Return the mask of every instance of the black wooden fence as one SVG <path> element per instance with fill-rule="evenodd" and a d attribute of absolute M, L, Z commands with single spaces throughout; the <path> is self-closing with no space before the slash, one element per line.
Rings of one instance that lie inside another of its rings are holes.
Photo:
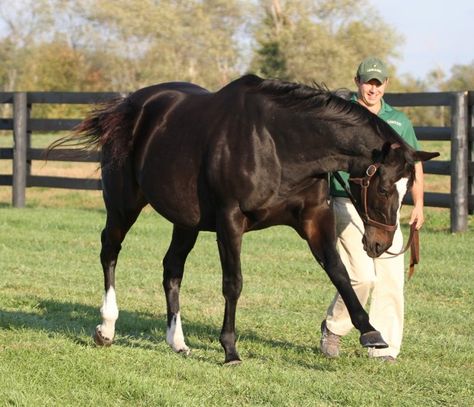
<path fill-rule="evenodd" d="M 387 94 L 385 98 L 393 106 L 444 106 L 450 110 L 451 124 L 445 127 L 414 127 L 419 140 L 442 140 L 451 142 L 451 161 L 434 160 L 424 163 L 425 173 L 450 176 L 451 184 L 450 193 L 441 193 L 434 191 L 425 192 L 425 206 L 451 208 L 451 230 L 459 233 L 468 229 L 468 214 L 474 212 L 474 152 L 473 148 L 474 134 L 472 123 L 474 123 L 474 92 L 440 92 L 438 93 L 423 93 Z M 0 174 L 0 185 L 12 185 L 12 201 L 14 207 L 24 207 L 26 198 L 26 188 L 31 187 L 40 187 L 101 190 L 101 182 L 97 179 L 88 179 L 31 175 L 31 160 L 44 160 L 44 150 L 31 148 L 31 137 L 33 132 L 50 132 L 71 130 L 81 119 L 36 119 L 30 117 L 32 108 L 35 104 L 92 104 L 108 100 L 121 94 L 112 92 L 104 93 L 39 92 L 0 92 L 0 104 L 13 104 L 13 118 L 0 118 L 0 130 L 12 130 L 14 141 L 12 148 L 0 148 L 0 158 L 13 160 L 12 174 Z M 50 152 L 48 161 L 95 162 L 99 161 L 99 153 L 85 153 L 74 149 Z"/>

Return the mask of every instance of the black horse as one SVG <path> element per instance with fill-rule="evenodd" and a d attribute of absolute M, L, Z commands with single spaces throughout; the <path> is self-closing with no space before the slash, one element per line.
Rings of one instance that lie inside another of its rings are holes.
<path fill-rule="evenodd" d="M 100 257 L 105 278 L 105 295 L 101 310 L 102 322 L 96 329 L 95 340 L 98 345 L 110 345 L 113 341 L 118 313 L 115 294 L 115 268 L 122 241 L 145 205 L 149 204 L 174 225 L 171 243 L 163 261 L 164 272 L 163 283 L 167 304 L 167 343 L 177 352 L 190 352 L 184 340 L 180 317 L 179 294 L 186 259 L 195 244 L 199 231 L 215 231 L 223 273 L 223 293 L 225 300 L 225 312 L 220 341 L 225 351 L 225 363 L 236 363 L 240 361 L 236 348 L 235 313 L 242 286 L 240 255 L 242 235 L 246 232 L 276 225 L 290 225 L 307 241 L 312 252 L 342 296 L 348 308 L 353 324 L 361 333 L 360 342 L 365 347 L 387 347 L 380 334 L 370 323 L 351 286 L 349 278 L 335 247 L 335 220 L 328 202 L 327 174 L 337 170 L 346 170 L 354 177 L 363 177 L 368 167 L 376 170 L 362 200 L 368 200 L 364 210 L 366 251 L 372 257 L 380 256 L 391 244 L 398 207 L 398 194 L 394 185 L 401 177 L 413 177 L 415 161 L 431 159 L 438 154 L 413 151 L 385 122 L 362 107 L 336 96 L 325 89 L 246 75 L 213 94 L 195 84 L 176 82 L 150 86 L 99 108 L 80 124 L 74 136 L 55 145 L 75 143 L 87 147 L 101 147 L 103 196 L 107 212 Z M 350 185 L 354 195 L 360 196 L 360 182 Z"/>

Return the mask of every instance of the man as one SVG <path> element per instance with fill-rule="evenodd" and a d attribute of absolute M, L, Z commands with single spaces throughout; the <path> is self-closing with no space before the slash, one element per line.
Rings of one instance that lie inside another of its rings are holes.
<path fill-rule="evenodd" d="M 337 247 L 342 260 L 349 274 L 354 289 L 362 305 L 365 306 L 371 293 L 369 317 L 372 324 L 382 335 L 389 347 L 385 349 L 369 349 L 369 357 L 374 357 L 389 362 L 394 362 L 400 351 L 403 331 L 404 309 L 404 255 L 393 256 L 385 254 L 375 259 L 369 258 L 363 248 L 362 240 L 364 227 L 359 215 L 343 189 L 332 176 L 331 183 L 332 203 L 336 217 Z M 395 109 L 386 103 L 383 98 L 388 82 L 387 68 L 381 60 L 370 56 L 360 63 L 354 80 L 358 90 L 357 95 L 353 95 L 353 102 L 358 103 L 387 122 L 411 146 L 418 150 L 418 143 L 411 123 L 404 113 Z M 328 309 L 326 318 L 321 325 L 321 352 L 329 357 L 339 357 L 340 338 L 348 333 L 353 326 L 346 308 L 340 296 L 337 292 L 335 297 Z M 415 179 L 412 189 L 414 205 L 409 224 L 415 223 L 417 229 L 421 228 L 424 222 L 423 207 L 423 169 L 420 161 L 415 166 Z M 399 226 L 395 233 L 390 251 L 399 252 L 403 245 L 403 237 Z M 406 180 L 400 180 L 397 185 L 401 201 L 406 191 Z M 349 174 L 340 172 L 346 182 Z"/>

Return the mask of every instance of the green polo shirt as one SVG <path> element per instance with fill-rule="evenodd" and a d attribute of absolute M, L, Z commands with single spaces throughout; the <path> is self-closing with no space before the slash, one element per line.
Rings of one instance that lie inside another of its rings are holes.
<path fill-rule="evenodd" d="M 419 151 L 419 145 L 412 124 L 406 115 L 402 112 L 392 107 L 382 99 L 381 102 L 381 108 L 378 114 L 378 116 L 390 125 L 404 140 L 408 144 L 415 149 Z M 337 180 L 332 175 L 330 178 L 330 191 L 332 196 L 341 197 L 347 197 L 347 194 Z M 338 171 L 346 183 L 348 183 L 349 175 L 346 171 Z M 357 103 L 357 96 L 353 94 L 351 101 Z"/>

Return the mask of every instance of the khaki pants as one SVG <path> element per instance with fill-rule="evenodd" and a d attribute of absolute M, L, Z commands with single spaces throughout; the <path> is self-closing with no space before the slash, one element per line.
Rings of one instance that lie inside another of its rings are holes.
<path fill-rule="evenodd" d="M 404 255 L 394 256 L 385 254 L 375 259 L 369 258 L 363 248 L 362 239 L 364 231 L 364 227 L 361 219 L 349 198 L 333 198 L 333 207 L 335 211 L 338 240 L 337 245 L 338 251 L 351 279 L 352 286 L 361 303 L 365 307 L 371 294 L 369 317 L 371 323 L 382 335 L 389 347 L 385 349 L 369 349 L 369 356 L 373 357 L 389 355 L 395 357 L 399 354 L 402 340 L 404 315 Z M 347 334 L 353 326 L 345 305 L 340 295 L 337 293 L 327 312 L 327 327 L 331 332 L 342 336 Z M 399 226 L 395 233 L 390 251 L 399 252 L 403 246 L 403 237 Z"/>

